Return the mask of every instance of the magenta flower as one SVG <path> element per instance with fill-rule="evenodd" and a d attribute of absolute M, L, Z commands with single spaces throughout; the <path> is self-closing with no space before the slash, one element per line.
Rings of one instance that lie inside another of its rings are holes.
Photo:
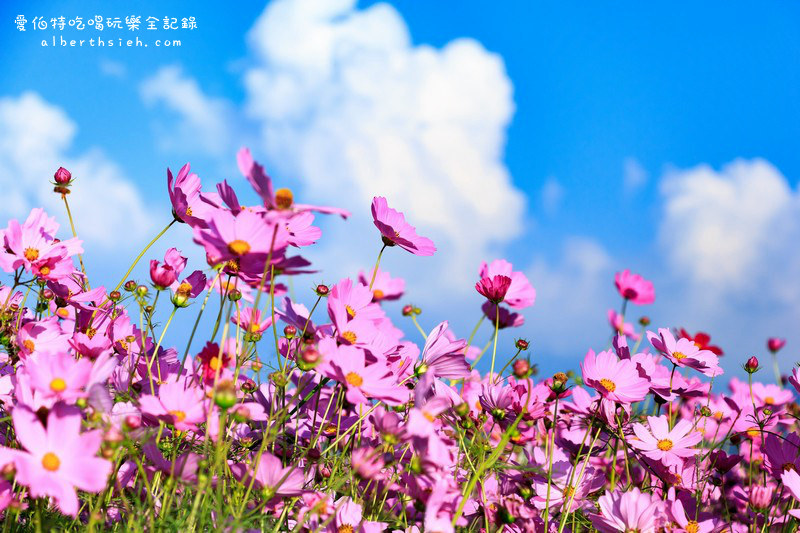
<path fill-rule="evenodd" d="M 613 533 L 633 531 L 644 533 L 653 533 L 666 521 L 663 512 L 663 502 L 657 497 L 647 493 L 643 493 L 636 487 L 626 493 L 619 490 L 604 493 L 597 501 L 600 509 L 600 514 L 591 514 L 590 518 L 594 527 L 602 533 Z"/>
<path fill-rule="evenodd" d="M 649 430 L 642 424 L 637 423 L 633 424 L 633 429 L 638 440 L 634 439 L 630 441 L 631 446 L 641 450 L 645 456 L 655 461 L 659 461 L 666 465 L 677 465 L 682 464 L 684 458 L 691 457 L 697 454 L 699 450 L 692 447 L 702 440 L 702 435 L 699 431 L 695 431 L 691 421 L 684 419 L 679 420 L 670 431 L 667 416 L 663 415 L 659 417 L 647 416 Z"/>
<path fill-rule="evenodd" d="M 150 272 L 151 280 L 157 289 L 163 290 L 170 286 L 177 281 L 178 277 L 185 268 L 187 261 L 176 248 L 169 248 L 165 254 L 163 266 L 156 260 L 151 260 L 150 265 Z"/>
<path fill-rule="evenodd" d="M 349 402 L 355 404 L 363 404 L 369 402 L 368 398 L 376 399 L 391 405 L 399 405 L 407 402 L 409 397 L 409 390 L 399 385 L 388 367 L 380 363 L 366 365 L 364 351 L 354 346 L 342 345 L 335 351 L 330 362 L 330 377 L 346 386 L 346 397 Z"/>
<path fill-rule="evenodd" d="M 616 273 L 615 278 L 615 285 L 621 296 L 635 304 L 641 305 L 652 304 L 655 299 L 655 293 L 653 283 L 636 274 L 631 274 L 629 270 L 625 269 L 624 271 Z"/>
<path fill-rule="evenodd" d="M 256 334 L 261 335 L 272 325 L 272 317 L 268 313 L 262 321 L 260 309 L 249 307 L 243 307 L 241 310 L 233 314 L 231 318 L 232 322 L 244 330 L 248 334 L 252 335 Z M 300 328 L 299 332 L 303 332 Z"/>
<path fill-rule="evenodd" d="M 183 431 L 196 429 L 196 425 L 206 420 L 206 405 L 205 396 L 202 390 L 183 382 L 172 382 L 160 385 L 157 396 L 145 394 L 140 397 L 140 404 L 142 413 L 172 424 L 177 429 Z"/>
<path fill-rule="evenodd" d="M 479 270 L 479 274 L 480 278 L 490 278 L 500 275 L 511 278 L 511 282 L 503 301 L 512 308 L 521 309 L 528 307 L 534 304 L 536 295 L 536 291 L 527 278 L 522 272 L 514 271 L 511 263 L 502 259 L 498 259 L 488 264 L 483 262 Z"/>
<path fill-rule="evenodd" d="M 463 339 L 455 340 L 448 335 L 449 322 L 445 321 L 435 327 L 428 335 L 422 354 L 421 360 L 415 372 L 419 375 L 426 374 L 432 377 L 451 379 L 461 379 L 469 377 L 471 370 L 470 364 L 466 362 L 464 351 L 467 342 Z"/>
<path fill-rule="evenodd" d="M 303 488 L 305 481 L 302 470 L 292 467 L 283 467 L 281 460 L 265 450 L 260 457 L 253 459 L 253 465 L 257 460 L 258 466 L 254 477 L 259 487 L 267 493 L 269 499 L 273 497 L 291 497 L 298 496 L 303 492 Z"/>
<path fill-rule="evenodd" d="M 498 304 L 503 301 L 511 284 L 511 278 L 503 275 L 495 275 L 497 276 L 482 278 L 475 286 L 476 290 L 494 304 Z"/>
<path fill-rule="evenodd" d="M 274 222 L 269 222 L 262 215 L 246 209 L 235 215 L 228 211 L 218 211 L 212 216 L 207 229 L 195 229 L 194 236 L 194 241 L 204 247 L 209 258 L 216 264 L 230 260 L 239 261 L 251 255 L 259 255 L 262 268 L 271 248 L 275 257 L 277 251 L 287 247 L 286 230 Z M 273 247 L 273 235 L 275 235 L 275 242 Z"/>
<path fill-rule="evenodd" d="M 657 335 L 648 331 L 647 336 L 654 348 L 659 351 L 671 362 L 679 367 L 687 367 L 695 369 L 707 376 L 712 377 L 722 375 L 724 371 L 719 367 L 717 355 L 709 350 L 701 350 L 693 341 L 684 338 L 676 339 L 668 329 L 660 328 Z"/>
<path fill-rule="evenodd" d="M 388 272 L 378 269 L 372 289 L 373 297 L 373 302 L 388 301 L 392 301 L 401 298 L 405 289 L 405 280 L 401 278 L 392 278 Z M 370 280 L 372 275 L 372 271 L 366 273 L 362 271 L 359 274 L 359 283 L 365 286 L 369 286 Z"/>
<path fill-rule="evenodd" d="M 179 307 L 186 307 L 190 298 L 196 298 L 199 294 L 205 290 L 207 283 L 207 277 L 202 271 L 196 270 L 186 278 L 179 282 L 176 280 L 169 286 L 173 293 L 172 300 L 173 304 Z"/>
<path fill-rule="evenodd" d="M 372 204 L 372 214 L 374 223 L 381 233 L 383 241 L 386 246 L 398 246 L 416 255 L 431 256 L 435 253 L 436 249 L 432 241 L 417 234 L 415 228 L 406 222 L 403 214 L 389 207 L 384 197 L 374 197 Z"/>
<path fill-rule="evenodd" d="M 634 326 L 632 323 L 625 321 L 623 315 L 617 313 L 612 309 L 608 309 L 607 315 L 609 323 L 614 331 L 619 334 L 637 341 L 641 336 L 635 332 Z"/>
<path fill-rule="evenodd" d="M 786 339 L 773 337 L 768 339 L 767 344 L 768 350 L 773 353 L 776 353 L 784 347 L 786 343 Z"/>
<path fill-rule="evenodd" d="M 17 334 L 17 344 L 20 350 L 20 354 L 24 357 L 34 353 L 51 354 L 65 351 L 69 349 L 69 340 L 70 336 L 63 331 L 57 317 L 55 316 L 40 320 L 28 322 L 20 328 Z"/>
<path fill-rule="evenodd" d="M 12 457 L 17 471 L 16 480 L 29 488 L 32 497 L 53 497 L 62 512 L 73 517 L 77 515 L 79 504 L 75 489 L 98 493 L 105 488 L 112 466 L 109 461 L 96 457 L 102 438 L 101 432 L 96 430 L 80 434 L 81 414 L 77 408 L 56 404 L 47 417 L 47 428 L 43 427 L 36 414 L 22 406 L 17 406 L 12 413 L 16 437 L 26 451 L 14 451 Z"/>
<path fill-rule="evenodd" d="M 378 479 L 385 465 L 383 455 L 379 449 L 368 447 L 362 447 L 352 451 L 351 456 L 351 465 L 354 472 L 362 479 Z"/>
<path fill-rule="evenodd" d="M 604 351 L 595 355 L 594 351 L 590 349 L 581 365 L 584 383 L 598 391 L 602 397 L 611 401 L 628 405 L 632 403 L 640 401 L 646 397 L 650 389 L 650 381 L 645 377 L 640 376 L 636 363 L 630 360 L 619 359 L 613 351 Z"/>
<path fill-rule="evenodd" d="M 194 228 L 205 228 L 211 215 L 217 210 L 214 206 L 203 200 L 201 190 L 201 179 L 195 174 L 190 172 L 190 166 L 187 162 L 180 170 L 178 174 L 174 180 L 170 168 L 167 169 L 167 178 L 168 192 L 172 205 L 174 217 L 179 221 L 185 223 Z"/>
<path fill-rule="evenodd" d="M 780 478 L 784 486 L 796 501 L 800 502 L 800 474 L 795 470 L 790 469 L 782 473 L 781 478 Z M 800 509 L 795 509 L 788 511 L 790 515 L 796 518 L 800 518 Z"/>
<path fill-rule="evenodd" d="M 493 324 L 497 323 L 499 329 L 505 329 L 511 327 L 521 327 L 525 322 L 524 316 L 518 313 L 512 312 L 501 306 L 493 305 L 491 301 L 487 301 L 480 307 L 486 317 Z M 496 314 L 499 312 L 499 320 Z"/>
<path fill-rule="evenodd" d="M 60 241 L 54 237 L 60 225 L 54 219 L 50 217 L 40 207 L 32 210 L 25 222 L 21 226 L 17 220 L 11 220 L 7 228 L 2 233 L 4 247 L 0 251 L 0 266 L 7 272 L 12 272 L 20 267 L 41 277 L 49 278 L 54 269 L 67 274 L 73 270 L 71 256 L 84 252 L 80 240 L 76 238 Z"/>

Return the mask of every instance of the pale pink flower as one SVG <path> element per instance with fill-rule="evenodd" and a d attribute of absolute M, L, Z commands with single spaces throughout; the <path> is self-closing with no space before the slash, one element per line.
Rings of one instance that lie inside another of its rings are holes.
<path fill-rule="evenodd" d="M 618 489 L 612 492 L 607 492 L 600 497 L 597 502 L 600 509 L 600 514 L 591 514 L 590 518 L 595 528 L 602 533 L 615 533 L 633 531 L 641 533 L 654 533 L 665 521 L 663 510 L 663 502 L 656 496 L 642 492 L 635 487 L 626 493 Z"/>
<path fill-rule="evenodd" d="M 434 254 L 436 250 L 432 240 L 418 235 L 414 227 L 407 223 L 403 214 L 389 207 L 385 197 L 374 197 L 372 204 L 372 213 L 374 224 L 380 230 L 385 246 L 399 246 L 415 255 L 430 256 Z"/>
<path fill-rule="evenodd" d="M 636 363 L 630 360 L 619 359 L 613 351 L 604 351 L 595 355 L 594 351 L 590 349 L 580 366 L 582 370 L 584 383 L 598 391 L 602 397 L 614 402 L 629 404 L 640 401 L 646 397 L 650 389 L 650 383 L 648 379 L 640 375 Z"/>
<path fill-rule="evenodd" d="M 691 421 L 684 419 L 679 420 L 670 431 L 666 414 L 659 417 L 647 416 L 649 429 L 642 424 L 637 423 L 633 424 L 633 429 L 637 439 L 630 440 L 630 445 L 642 451 L 645 456 L 655 461 L 659 461 L 667 465 L 683 463 L 683 458 L 695 456 L 700 450 L 693 447 L 702 440 L 702 433 L 695 430 Z"/>

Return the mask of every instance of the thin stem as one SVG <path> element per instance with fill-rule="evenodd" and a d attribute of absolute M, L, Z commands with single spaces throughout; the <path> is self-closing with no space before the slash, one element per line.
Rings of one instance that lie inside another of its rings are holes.
<path fill-rule="evenodd" d="M 780 371 L 777 357 L 776 353 L 772 353 L 773 368 L 777 385 L 782 388 L 783 384 Z"/>
<path fill-rule="evenodd" d="M 492 357 L 490 371 L 490 377 L 494 374 L 495 361 L 496 357 L 497 341 L 499 328 L 499 304 L 495 302 L 495 328 Z"/>
<path fill-rule="evenodd" d="M 68 202 L 66 194 L 61 194 L 67 213 L 70 224 L 73 237 L 77 238 L 77 235 L 73 219 L 70 208 Z M 88 277 L 86 274 L 84 263 L 82 258 L 82 254 L 78 254 L 79 264 L 80 264 L 81 270 L 85 277 L 84 281 L 87 288 L 89 288 L 88 281 Z"/>
<path fill-rule="evenodd" d="M 171 226 L 177 222 L 177 219 L 173 219 L 168 225 L 161 230 L 143 249 L 134 260 L 129 268 L 115 287 L 111 292 L 118 291 L 119 289 L 125 282 L 132 271 L 144 255 L 166 232 Z"/>
<path fill-rule="evenodd" d="M 371 279 L 369 286 L 369 290 L 371 291 L 375 280 L 382 255 L 387 246 L 388 245 L 384 244 L 379 253 L 373 271 Z"/>
<path fill-rule="evenodd" d="M 549 521 L 550 517 L 549 510 L 549 501 L 550 497 L 552 480 L 553 458 L 555 442 L 555 436 L 557 428 L 558 400 L 558 396 L 555 397 L 552 432 L 552 441 L 549 447 L 548 462 L 548 467 L 547 486 L 545 506 L 545 518 L 544 516 L 545 526 L 544 531 L 549 531 Z"/>

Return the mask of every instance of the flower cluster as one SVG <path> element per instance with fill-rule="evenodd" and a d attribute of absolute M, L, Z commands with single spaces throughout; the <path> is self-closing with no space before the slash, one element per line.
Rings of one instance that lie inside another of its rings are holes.
<path fill-rule="evenodd" d="M 188 260 L 176 247 L 149 261 L 149 280 L 130 278 L 138 258 L 116 287 L 91 286 L 80 258 L 81 240 L 57 237 L 59 225 L 41 209 L 34 209 L 23 224 L 13 219 L 4 230 L 0 267 L 9 274 L 9 283 L 0 287 L 0 508 L 5 520 L 29 527 L 164 530 L 409 531 L 613 532 L 795 530 L 800 512 L 800 439 L 794 391 L 800 391 L 800 371 L 774 385 L 752 381 L 760 366 L 754 356 L 745 365 L 749 381 L 731 378 L 721 393 L 723 351 L 703 332 L 650 327 L 650 318 L 628 321 L 628 305 L 648 305 L 656 299 L 653 283 L 626 270 L 615 276 L 622 311 L 609 311 L 610 334 L 602 351 L 588 350 L 578 373 L 562 372 L 538 380 L 528 341 L 507 335 L 525 322 L 521 312 L 535 303 L 536 291 L 525 274 L 501 259 L 476 265 L 475 314 L 480 320 L 469 338 L 459 336 L 446 321 L 422 328 L 418 306 L 402 307 L 412 339 L 390 317 L 388 305 L 404 297 L 407 284 L 379 266 L 384 252 L 432 256 L 437 248 L 381 197 L 372 200 L 377 264 L 351 277 L 292 296 L 291 277 L 315 271 L 301 251 L 321 239 L 316 214 L 350 215 L 345 210 L 296 203 L 291 189 L 276 188 L 264 169 L 245 148 L 238 153 L 238 166 L 262 202 L 244 207 L 227 181 L 208 191 L 188 164 L 166 178 L 173 219 L 165 230 L 183 223 L 208 263 L 187 273 Z M 187 316 L 192 331 L 170 346 L 166 334 L 176 315 Z M 80 184 L 63 168 L 54 177 L 61 186 Z M 766 347 L 776 357 L 786 341 L 772 337 Z M 491 352 L 488 374 L 478 372 L 479 361 Z M 472 344 L 478 333 L 489 335 L 485 343 Z"/>

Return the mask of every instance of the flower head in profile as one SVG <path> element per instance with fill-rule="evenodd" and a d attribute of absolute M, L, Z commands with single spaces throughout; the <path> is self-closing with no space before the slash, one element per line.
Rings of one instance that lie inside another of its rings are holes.
<path fill-rule="evenodd" d="M 416 255 L 431 256 L 435 253 L 436 249 L 432 241 L 427 238 L 418 235 L 414 227 L 407 223 L 403 214 L 389 207 L 385 197 L 374 197 L 372 204 L 372 213 L 374 224 L 380 231 L 384 244 L 388 246 L 398 246 Z"/>
<path fill-rule="evenodd" d="M 618 489 L 612 492 L 607 492 L 600 497 L 597 502 L 601 513 L 589 515 L 593 526 L 602 533 L 613 533 L 633 531 L 646 532 L 655 532 L 665 520 L 663 513 L 663 503 L 658 497 L 641 491 L 635 487 L 626 493 Z"/>
<path fill-rule="evenodd" d="M 619 359 L 613 351 L 604 351 L 595 355 L 594 351 L 590 349 L 581 365 L 584 383 L 598 391 L 602 397 L 617 403 L 628 404 L 640 401 L 646 397 L 650 389 L 650 383 L 648 379 L 640 375 L 635 362 L 624 359 Z"/>
<path fill-rule="evenodd" d="M 629 444 L 642 451 L 645 456 L 655 461 L 659 461 L 666 465 L 682 464 L 684 458 L 691 457 L 699 453 L 698 449 L 693 447 L 703 438 L 701 432 L 695 431 L 691 421 L 684 419 L 679 420 L 670 431 L 666 414 L 659 417 L 647 416 L 649 429 L 642 424 L 637 423 L 633 425 L 634 432 L 638 440 L 631 440 Z"/>
<path fill-rule="evenodd" d="M 782 338 L 773 337 L 768 339 L 767 343 L 767 347 L 770 352 L 774 354 L 781 350 L 786 344 L 786 339 Z"/>
<path fill-rule="evenodd" d="M 626 300 L 638 305 L 652 304 L 655 300 L 655 293 L 653 283 L 636 274 L 633 274 L 627 269 L 623 271 L 615 274 L 615 285 L 621 296 Z"/>
<path fill-rule="evenodd" d="M 485 277 L 478 281 L 475 286 L 476 290 L 488 300 L 492 303 L 498 304 L 504 300 L 511 284 L 511 278 L 503 275 L 496 275 L 492 277 Z"/>
<path fill-rule="evenodd" d="M 195 298 L 206 288 L 207 278 L 205 274 L 200 270 L 196 270 L 186 278 L 180 281 L 176 281 L 171 284 L 169 288 L 173 291 L 172 300 L 173 304 L 179 307 L 184 307 L 188 306 L 190 298 Z"/>
<path fill-rule="evenodd" d="M 718 357 L 713 352 L 699 348 L 695 342 L 684 338 L 676 339 L 668 329 L 660 328 L 657 335 L 648 331 L 647 336 L 654 348 L 659 351 L 671 362 L 677 366 L 693 368 L 710 377 L 722 375 L 723 372 L 718 363 Z"/>
<path fill-rule="evenodd" d="M 372 286 L 373 302 L 390 301 L 396 300 L 402 297 L 405 289 L 405 280 L 401 278 L 392 278 L 389 272 L 378 269 L 375 276 L 375 280 Z M 362 271 L 359 274 L 359 284 L 369 287 L 372 271 L 366 273 Z"/>
<path fill-rule="evenodd" d="M 98 493 L 105 488 L 112 466 L 109 461 L 96 457 L 103 437 L 99 430 L 80 433 L 82 417 L 78 408 L 57 403 L 47 416 L 46 429 L 35 413 L 23 406 L 17 406 L 12 413 L 15 432 L 18 440 L 25 450 L 13 451 L 11 456 L 17 471 L 16 480 L 29 488 L 32 497 L 52 497 L 65 515 L 77 516 L 79 502 L 75 489 Z"/>
<path fill-rule="evenodd" d="M 205 228 L 211 215 L 217 209 L 202 198 L 201 181 L 197 174 L 191 173 L 189 162 L 179 170 L 177 177 L 173 177 L 171 170 L 167 168 L 167 185 L 174 216 L 178 221 L 185 223 L 192 227 Z"/>
<path fill-rule="evenodd" d="M 513 267 L 511 263 L 501 258 L 490 263 L 483 262 L 480 267 L 479 272 L 480 279 L 488 278 L 492 278 L 496 276 L 504 276 L 510 278 L 510 284 L 503 299 L 506 304 L 515 309 L 522 309 L 530 306 L 534 304 L 536 295 L 536 291 L 523 272 L 517 271 L 513 271 Z"/>
<path fill-rule="evenodd" d="M 422 359 L 417 368 L 418 374 L 428 374 L 432 377 L 437 377 L 451 379 L 461 379 L 469 377 L 471 368 L 465 358 L 464 349 L 466 345 L 466 340 L 454 340 L 448 334 L 448 322 L 444 321 L 435 327 L 427 337 L 422 354 Z"/>
<path fill-rule="evenodd" d="M 150 272 L 151 280 L 157 289 L 163 290 L 175 283 L 187 264 L 187 260 L 174 246 L 166 251 L 163 264 L 156 260 L 151 260 L 150 265 Z"/>
<path fill-rule="evenodd" d="M 485 301 L 481 307 L 485 317 L 493 324 L 497 323 L 498 329 L 503 329 L 511 327 L 521 327 L 525 322 L 524 316 L 522 314 L 511 311 L 502 306 L 494 305 L 489 301 Z M 499 312 L 499 317 L 495 314 Z"/>

